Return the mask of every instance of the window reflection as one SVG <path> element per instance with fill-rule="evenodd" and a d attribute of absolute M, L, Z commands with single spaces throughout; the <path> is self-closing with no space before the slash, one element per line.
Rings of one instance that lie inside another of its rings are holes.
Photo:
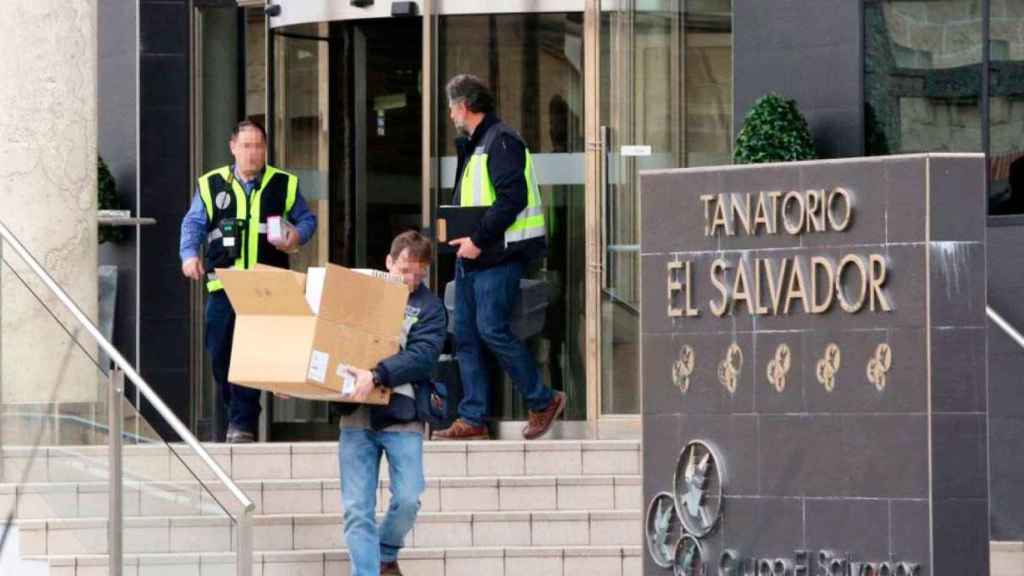
<path fill-rule="evenodd" d="M 989 98 L 990 212 L 994 214 L 1024 214 L 1024 35 L 1024 3 L 1019 0 L 990 0 L 990 93 Z"/>
<path fill-rule="evenodd" d="M 602 13 L 600 34 L 601 56 L 601 121 L 607 153 L 603 186 L 601 223 L 605 253 L 601 297 L 601 414 L 634 414 L 640 411 L 639 347 L 640 269 L 639 245 L 640 225 L 637 183 L 639 170 L 731 164 L 733 136 L 732 11 L 732 0 L 693 0 L 683 3 L 661 3 L 661 7 L 636 7 Z M 622 146 L 635 144 L 650 146 L 649 156 L 622 155 Z"/>
<path fill-rule="evenodd" d="M 982 44 L 981 0 L 865 0 L 865 133 L 866 150 L 869 155 L 931 151 L 978 152 L 983 150 L 980 111 Z"/>

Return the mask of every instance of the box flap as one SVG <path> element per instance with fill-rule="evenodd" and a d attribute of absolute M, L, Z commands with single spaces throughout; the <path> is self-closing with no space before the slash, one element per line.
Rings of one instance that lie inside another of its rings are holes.
<path fill-rule="evenodd" d="M 314 314 L 319 314 L 320 305 L 326 273 L 326 268 L 322 267 L 310 267 L 307 271 L 307 276 L 305 288 L 305 294 L 307 302 Z"/>
<path fill-rule="evenodd" d="M 250 385 L 264 383 L 305 383 L 309 359 L 309 352 L 316 334 L 317 321 L 314 317 L 239 315 L 236 320 L 229 371 L 229 381 L 241 385 Z"/>
<path fill-rule="evenodd" d="M 263 267 L 254 270 L 217 269 L 217 275 L 221 282 L 237 315 L 305 316 L 313 315 L 306 301 L 304 291 L 304 275 L 287 270 Z"/>
<path fill-rule="evenodd" d="M 408 288 L 403 284 L 396 284 L 383 279 L 358 273 L 343 267 L 328 264 L 320 309 L 319 317 L 334 323 L 353 327 L 367 333 L 392 338 L 397 342 L 400 335 L 409 293 Z"/>

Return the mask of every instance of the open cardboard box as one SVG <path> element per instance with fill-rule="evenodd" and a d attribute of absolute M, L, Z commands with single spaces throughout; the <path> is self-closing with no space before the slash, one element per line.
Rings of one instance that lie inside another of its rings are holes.
<path fill-rule="evenodd" d="M 347 365 L 370 370 L 381 360 L 397 352 L 409 292 L 406 286 L 381 274 L 365 274 L 333 264 L 308 276 L 298 272 L 262 266 L 252 270 L 217 269 L 217 274 L 236 313 L 236 319 L 229 376 L 231 383 L 296 397 L 316 400 L 349 401 L 341 394 L 347 380 L 353 380 L 342 367 Z M 390 399 L 390 390 L 378 387 L 364 403 L 386 405 Z"/>

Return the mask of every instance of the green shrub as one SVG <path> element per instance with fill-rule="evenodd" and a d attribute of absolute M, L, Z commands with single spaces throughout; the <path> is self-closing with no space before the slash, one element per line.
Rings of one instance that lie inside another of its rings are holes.
<path fill-rule="evenodd" d="M 98 210 L 116 210 L 121 208 L 115 180 L 102 158 L 98 156 Z M 118 227 L 99 225 L 98 238 L 100 244 L 108 241 L 117 242 L 124 238 L 124 230 Z"/>
<path fill-rule="evenodd" d="M 775 94 L 767 94 L 756 101 L 744 119 L 744 125 L 737 137 L 734 155 L 734 161 L 739 164 L 809 160 L 817 158 L 812 138 L 806 121 L 799 111 L 794 100 L 783 98 Z"/>

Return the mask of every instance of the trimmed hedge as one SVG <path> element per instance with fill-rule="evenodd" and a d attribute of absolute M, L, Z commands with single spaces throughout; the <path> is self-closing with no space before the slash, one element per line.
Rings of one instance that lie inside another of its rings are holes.
<path fill-rule="evenodd" d="M 743 127 L 737 137 L 734 155 L 734 161 L 739 164 L 794 161 L 816 159 L 817 155 L 806 120 L 799 111 L 794 100 L 784 98 L 772 93 L 759 98 L 746 116 Z"/>

